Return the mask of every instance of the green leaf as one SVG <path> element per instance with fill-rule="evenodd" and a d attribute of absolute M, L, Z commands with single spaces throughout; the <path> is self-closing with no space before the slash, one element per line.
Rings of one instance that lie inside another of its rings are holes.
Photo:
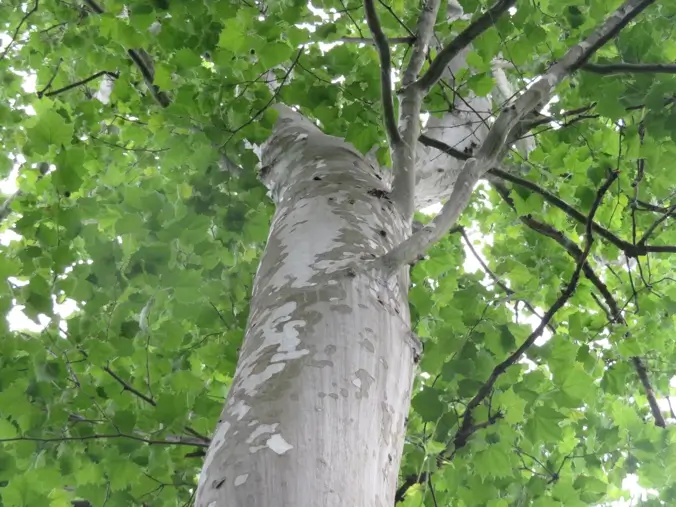
<path fill-rule="evenodd" d="M 62 146 L 69 147 L 73 133 L 73 125 L 67 122 L 63 116 L 53 110 L 49 109 L 43 112 L 38 116 L 35 125 L 27 129 L 27 135 L 32 147 L 36 153 L 42 154 L 46 154 L 51 147 L 58 148 Z"/>
<path fill-rule="evenodd" d="M 284 42 L 271 42 L 264 45 L 262 49 L 259 51 L 258 56 L 265 68 L 272 68 L 286 61 L 291 55 L 293 51 L 293 48 Z"/>
<path fill-rule="evenodd" d="M 560 421 L 564 420 L 565 416 L 551 408 L 545 407 L 539 407 L 534 410 L 533 414 L 526 424 L 525 432 L 529 439 L 533 442 L 541 440 L 548 441 L 557 441 L 562 435 L 562 430 L 559 425 Z"/>
<path fill-rule="evenodd" d="M 238 51 L 244 44 L 246 40 L 244 29 L 239 19 L 235 18 L 225 19 L 223 28 L 221 31 L 218 42 L 218 46 L 221 48 L 226 49 L 234 53 Z"/>
<path fill-rule="evenodd" d="M 6 439 L 13 438 L 18 436 L 18 432 L 15 426 L 8 420 L 4 419 L 0 419 L 0 439 Z"/>
<path fill-rule="evenodd" d="M 483 74 L 478 74 L 472 77 L 468 80 L 467 85 L 477 96 L 484 96 L 488 95 L 495 86 L 495 82 L 493 78 L 490 74 L 487 73 Z"/>
<path fill-rule="evenodd" d="M 435 421 L 440 418 L 444 411 L 444 403 L 440 400 L 439 393 L 435 388 L 426 387 L 412 399 L 412 407 L 421 417 L 423 421 Z"/>

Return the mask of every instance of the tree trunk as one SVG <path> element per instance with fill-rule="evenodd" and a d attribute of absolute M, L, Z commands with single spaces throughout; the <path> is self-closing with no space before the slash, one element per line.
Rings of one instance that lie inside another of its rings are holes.
<path fill-rule="evenodd" d="M 237 371 L 205 461 L 196 497 L 196 507 L 344 506 L 383 507 L 393 505 L 418 344 L 411 333 L 407 297 L 409 268 L 402 268 L 396 277 L 386 281 L 378 272 L 364 269 L 367 261 L 386 252 L 409 234 L 408 218 L 402 216 L 388 198 L 387 187 L 375 169 L 347 142 L 321 133 L 310 121 L 284 107 L 272 137 L 263 148 L 263 177 L 277 206 L 267 245 L 255 281 L 248 324 Z"/>

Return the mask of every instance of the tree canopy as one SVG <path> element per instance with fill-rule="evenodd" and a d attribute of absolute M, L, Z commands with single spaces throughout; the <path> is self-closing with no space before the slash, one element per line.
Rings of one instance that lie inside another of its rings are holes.
<path fill-rule="evenodd" d="M 190 506 L 203 455 L 235 370 L 255 272 L 273 208 L 259 179 L 258 148 L 272 131 L 275 102 L 293 106 L 331 135 L 342 137 L 386 167 L 390 162 L 381 96 L 381 64 L 360 0 L 215 0 L 210 2 L 11 0 L 0 5 L 0 177 L 17 185 L 1 209 L 0 305 L 3 315 L 23 314 L 41 326 L 21 327 L 11 318 L 0 321 L 0 506 Z M 522 136 L 535 142 L 528 150 L 512 150 L 477 188 L 458 225 L 412 268 L 410 298 L 414 330 L 425 345 L 410 413 L 397 500 L 404 506 L 534 506 L 639 505 L 676 504 L 676 416 L 668 399 L 675 386 L 676 236 L 672 157 L 676 155 L 674 2 L 657 2 L 647 7 L 555 90 L 556 97 L 524 127 Z M 489 17 L 492 1 L 462 0 L 463 17 L 439 16 L 434 34 L 444 43 L 468 32 L 482 16 L 491 22 L 472 35 L 465 65 L 448 81 L 437 84 L 422 106 L 430 119 L 471 107 L 470 97 L 487 98 L 486 123 L 514 101 L 495 92 L 503 74 L 517 95 L 618 8 L 619 0 L 501 0 L 503 14 Z M 417 1 L 381 0 L 375 5 L 383 32 L 389 39 L 395 93 L 410 52 L 421 7 Z M 462 138 L 456 146 L 435 145 L 460 160 L 471 156 L 472 144 Z"/>

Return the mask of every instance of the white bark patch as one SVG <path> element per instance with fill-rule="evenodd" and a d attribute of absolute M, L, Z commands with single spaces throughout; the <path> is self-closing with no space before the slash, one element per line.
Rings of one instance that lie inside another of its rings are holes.
<path fill-rule="evenodd" d="M 306 133 L 301 133 L 300 135 L 299 133 L 295 139 L 296 142 L 304 140 L 308 138 L 308 134 Z"/>
<path fill-rule="evenodd" d="M 368 398 L 370 386 L 372 385 L 375 380 L 375 378 L 371 375 L 364 369 L 360 369 L 355 372 L 356 379 L 352 383 L 361 390 L 357 394 L 357 398 Z M 358 385 L 354 382 L 358 380 Z"/>
<path fill-rule="evenodd" d="M 262 435 L 272 433 L 275 431 L 279 423 L 273 424 L 262 424 L 255 429 L 247 439 L 245 443 L 249 444 L 253 443 L 255 439 Z"/>
<path fill-rule="evenodd" d="M 281 260 L 281 264 L 270 280 L 268 286 L 277 290 L 289 286 L 293 288 L 304 288 L 312 286 L 311 279 L 318 272 L 331 267 L 336 270 L 341 268 L 340 262 L 334 261 L 318 262 L 317 257 L 345 245 L 340 231 L 350 226 L 349 221 L 338 215 L 327 205 L 325 196 L 306 198 L 295 204 L 284 219 L 284 223 L 276 227 L 274 233 L 279 243 L 279 256 Z M 308 234 L 307 225 L 311 219 L 313 223 L 323 225 L 314 229 L 312 234 Z M 341 263 L 347 264 L 349 259 Z"/>
<path fill-rule="evenodd" d="M 241 381 L 237 387 L 243 389 L 247 395 L 254 395 L 259 386 L 283 370 L 285 366 L 284 362 L 310 354 L 308 349 L 297 349 L 301 342 L 297 328 L 303 328 L 307 322 L 300 320 L 291 320 L 291 316 L 297 306 L 295 302 L 289 302 L 274 309 L 261 317 L 261 329 L 263 340 L 259 347 L 243 360 Z M 259 360 L 262 352 L 277 344 L 277 353 L 270 359 L 270 363 L 261 373 L 252 373 Z M 276 329 L 283 323 L 281 332 Z"/>
<path fill-rule="evenodd" d="M 247 479 L 249 474 L 243 474 L 238 476 L 237 476 L 234 481 L 234 486 L 236 487 L 241 485 L 245 483 Z"/>
<path fill-rule="evenodd" d="M 287 442 L 280 434 L 276 434 L 270 437 L 266 443 L 267 447 L 269 448 L 277 454 L 280 455 L 284 454 L 294 447 Z"/>
<path fill-rule="evenodd" d="M 307 355 L 310 351 L 306 349 L 298 350 L 275 354 L 271 359 L 271 362 L 274 363 L 296 359 Z"/>
<path fill-rule="evenodd" d="M 247 405 L 242 400 L 238 400 L 232 408 L 232 413 L 236 416 L 238 421 L 242 419 L 251 408 Z"/>
<path fill-rule="evenodd" d="M 258 387 L 284 369 L 285 365 L 284 363 L 276 363 L 268 366 L 263 372 L 256 374 L 251 373 L 247 377 L 243 379 L 239 387 L 243 389 L 247 395 L 254 396 Z"/>

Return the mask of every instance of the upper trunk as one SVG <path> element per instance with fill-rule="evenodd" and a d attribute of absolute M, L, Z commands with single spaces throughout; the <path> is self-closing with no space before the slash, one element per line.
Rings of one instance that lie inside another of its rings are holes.
<path fill-rule="evenodd" d="M 414 369 L 416 340 L 411 336 L 407 298 L 408 282 L 407 267 L 391 280 L 384 280 L 378 272 L 364 270 L 364 261 L 384 253 L 408 234 L 407 222 L 387 197 L 387 189 L 373 167 L 350 145 L 339 139 L 322 134 L 313 124 L 285 108 L 274 133 L 264 148 L 265 177 L 277 206 L 264 255 L 256 277 L 248 325 L 236 375 L 212 441 L 200 479 L 196 507 L 341 506 L 388 507 L 393 504 Z"/>

